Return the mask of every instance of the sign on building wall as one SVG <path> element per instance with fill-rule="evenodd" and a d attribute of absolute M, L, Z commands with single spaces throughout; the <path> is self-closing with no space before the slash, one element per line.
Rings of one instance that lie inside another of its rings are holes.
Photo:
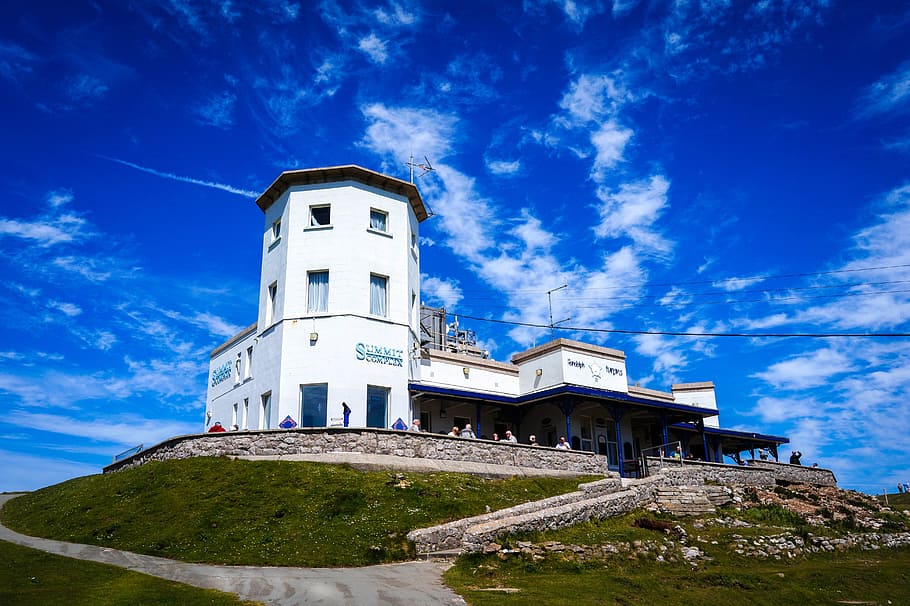
<path fill-rule="evenodd" d="M 404 350 L 369 344 L 357 343 L 355 346 L 355 355 L 357 360 L 380 364 L 403 367 L 404 359 Z"/>
<path fill-rule="evenodd" d="M 232 373 L 232 363 L 229 361 L 213 370 L 211 378 L 211 385 L 213 387 L 229 379 Z"/>
<path fill-rule="evenodd" d="M 564 374 L 567 382 L 594 387 L 622 391 L 627 391 L 627 380 L 625 376 L 625 369 L 623 365 L 609 363 L 605 360 L 579 355 L 569 354 L 565 359 Z"/>

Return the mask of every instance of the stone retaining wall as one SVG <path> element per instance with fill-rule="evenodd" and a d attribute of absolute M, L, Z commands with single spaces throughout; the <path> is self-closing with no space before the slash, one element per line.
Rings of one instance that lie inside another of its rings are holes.
<path fill-rule="evenodd" d="M 143 464 L 149 461 L 208 456 L 275 456 L 332 453 L 340 452 L 384 455 L 435 460 L 475 462 L 499 465 L 573 472 L 582 475 L 609 475 L 605 457 L 587 452 L 557 450 L 553 448 L 452 437 L 435 434 L 364 428 L 308 428 L 306 429 L 249 431 L 199 434 L 175 437 L 105 467 L 105 473 L 121 470 Z"/>
<path fill-rule="evenodd" d="M 665 458 L 647 457 L 649 476 L 665 476 L 667 485 L 698 485 L 707 483 L 728 485 L 733 484 L 753 486 L 773 487 L 777 478 L 776 470 L 769 468 L 760 468 L 756 466 L 742 466 L 694 461 L 685 461 L 681 463 L 677 460 Z"/>
<path fill-rule="evenodd" d="M 837 482 L 833 471 L 827 469 L 788 464 L 767 460 L 753 460 L 748 460 L 748 466 L 763 469 L 771 470 L 775 475 L 778 480 L 789 482 L 821 486 L 836 486 Z"/>
<path fill-rule="evenodd" d="M 562 507 L 577 502 L 616 492 L 621 490 L 621 482 L 617 476 L 577 486 L 578 491 L 523 504 L 481 515 L 462 519 L 433 527 L 411 531 L 407 536 L 408 540 L 414 542 L 418 553 L 429 553 L 463 548 L 463 537 L 469 528 L 482 524 Z"/>

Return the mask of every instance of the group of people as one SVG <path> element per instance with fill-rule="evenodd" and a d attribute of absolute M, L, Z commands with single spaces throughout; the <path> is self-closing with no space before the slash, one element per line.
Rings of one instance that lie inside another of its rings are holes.
<path fill-rule="evenodd" d="M 453 426 L 451 430 L 447 435 L 453 437 L 469 438 L 474 439 L 478 438 L 469 422 L 462 429 L 457 426 Z M 493 433 L 491 441 L 514 443 L 518 443 L 517 437 L 508 429 L 502 438 L 497 433 Z M 554 448 L 562 450 L 572 450 L 565 437 L 560 437 L 558 442 Z M 422 431 L 419 419 L 414 419 L 409 428 L 410 431 Z M 540 446 L 534 434 L 529 436 L 528 446 Z M 480 439 L 487 439 L 484 435 Z"/>
<path fill-rule="evenodd" d="M 905 482 L 903 483 L 899 483 L 897 484 L 899 493 L 906 493 L 910 494 L 910 483 Z"/>

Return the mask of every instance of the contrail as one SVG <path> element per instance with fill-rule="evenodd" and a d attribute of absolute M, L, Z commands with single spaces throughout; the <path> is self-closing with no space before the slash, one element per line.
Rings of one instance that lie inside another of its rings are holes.
<path fill-rule="evenodd" d="M 257 198 L 260 193 L 234 187 L 230 185 L 197 179 L 159 171 L 154 169 L 145 167 L 134 163 L 119 159 L 96 154 L 98 157 L 130 167 L 159 177 L 221 190 L 246 197 L 251 198 Z"/>

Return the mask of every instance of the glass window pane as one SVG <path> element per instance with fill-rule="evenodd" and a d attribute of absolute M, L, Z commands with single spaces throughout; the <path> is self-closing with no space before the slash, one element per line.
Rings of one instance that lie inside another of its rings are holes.
<path fill-rule="evenodd" d="M 329 271 L 321 271 L 319 272 L 310 272 L 308 275 L 308 291 L 307 298 L 308 312 L 328 312 L 328 301 Z"/>
<path fill-rule="evenodd" d="M 377 428 L 385 428 L 387 424 L 387 415 L 388 389 L 383 387 L 367 386 L 367 426 Z"/>
<path fill-rule="evenodd" d="M 330 206 L 320 206 L 318 207 L 311 207 L 311 226 L 323 226 L 330 225 Z"/>
<path fill-rule="evenodd" d="M 387 215 L 383 212 L 375 210 L 371 210 L 370 221 L 370 227 L 375 230 L 382 231 L 387 231 Z"/>
<path fill-rule="evenodd" d="M 314 384 L 312 385 L 301 385 L 301 417 L 300 427 L 323 427 L 327 425 L 326 421 L 327 401 L 327 384 Z"/>
<path fill-rule="evenodd" d="M 370 313 L 374 315 L 387 316 L 386 304 L 387 278 L 381 276 L 371 275 L 370 290 Z"/>

